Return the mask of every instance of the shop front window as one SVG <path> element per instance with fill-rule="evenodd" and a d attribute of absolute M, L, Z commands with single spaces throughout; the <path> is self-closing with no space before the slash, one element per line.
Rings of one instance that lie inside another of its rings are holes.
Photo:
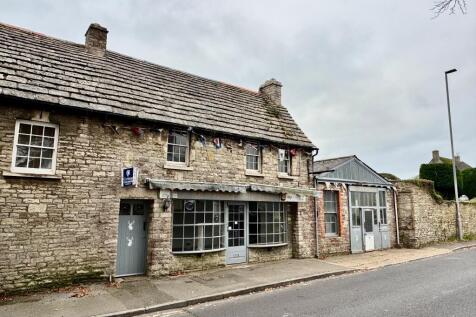
<path fill-rule="evenodd" d="M 194 253 L 207 252 L 220 250 L 224 249 L 224 203 L 220 201 L 202 200 L 181 200 L 175 199 L 173 202 L 173 222 L 172 245 L 172 251 L 175 253 Z"/>
<path fill-rule="evenodd" d="M 249 222 L 248 226 L 249 230 L 249 246 L 266 246 L 281 245 L 287 243 L 287 213 L 283 203 L 275 202 L 249 202 Z"/>

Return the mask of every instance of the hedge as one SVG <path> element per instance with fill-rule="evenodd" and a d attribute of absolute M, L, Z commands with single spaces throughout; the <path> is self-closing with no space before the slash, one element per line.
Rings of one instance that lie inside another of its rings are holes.
<path fill-rule="evenodd" d="M 472 169 L 467 169 L 461 172 L 462 184 L 461 192 L 467 196 L 471 199 L 476 197 L 476 168 L 470 168 Z"/>
<path fill-rule="evenodd" d="M 434 182 L 435 190 L 441 194 L 445 199 L 454 200 L 454 186 L 452 164 L 440 163 L 438 164 L 422 164 L 420 167 L 420 171 L 419 175 L 421 179 L 431 180 Z M 461 177 L 461 173 L 457 170 L 458 186 L 460 189 L 462 186 Z"/>

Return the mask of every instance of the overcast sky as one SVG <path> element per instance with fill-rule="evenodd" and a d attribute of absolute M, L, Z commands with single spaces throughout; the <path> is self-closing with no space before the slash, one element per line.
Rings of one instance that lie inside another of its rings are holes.
<path fill-rule="evenodd" d="M 445 15 L 433 20 L 430 10 L 433 0 L 376 1 L 276 1 L 209 1 L 205 0 L 195 1 L 40 1 L 1 0 L 0 21 L 83 44 L 85 31 L 91 22 L 97 22 L 109 29 L 108 49 L 209 78 L 256 90 L 266 79 L 275 78 L 282 82 L 284 103 L 303 130 L 320 149 L 319 159 L 355 154 L 379 172 L 391 172 L 402 178 L 417 176 L 420 163 L 430 161 L 432 149 L 439 149 L 442 155 L 450 157 L 450 149 L 444 80 L 444 71 L 456 67 L 458 72 L 450 75 L 450 88 L 456 152 L 470 165 L 476 166 L 476 1 L 468 0 L 468 14 Z"/>

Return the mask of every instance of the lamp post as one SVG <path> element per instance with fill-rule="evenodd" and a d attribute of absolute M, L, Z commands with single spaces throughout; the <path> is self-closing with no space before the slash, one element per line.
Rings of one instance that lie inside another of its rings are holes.
<path fill-rule="evenodd" d="M 458 236 L 459 240 L 463 240 L 463 235 L 460 210 L 458 190 L 456 169 L 454 151 L 453 139 L 452 124 L 450 106 L 450 102 L 448 84 L 448 74 L 453 73 L 457 71 L 456 69 L 452 69 L 445 72 L 445 80 L 446 88 L 447 102 L 448 114 L 450 134 L 451 147 L 452 163 L 454 183 L 455 198 L 456 206 L 456 217 L 458 229 Z"/>

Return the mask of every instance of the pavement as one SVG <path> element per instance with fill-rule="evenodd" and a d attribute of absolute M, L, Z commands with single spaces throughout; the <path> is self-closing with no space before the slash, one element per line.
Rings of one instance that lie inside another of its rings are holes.
<path fill-rule="evenodd" d="M 0 317 L 19 316 L 51 317 L 112 316 L 131 316 L 184 307 L 191 305 L 257 292 L 301 282 L 387 266 L 450 253 L 461 248 L 476 247 L 476 241 L 470 242 L 447 243 L 420 249 L 394 249 L 342 256 L 332 256 L 322 260 L 314 259 L 292 259 L 274 262 L 233 266 L 217 269 L 190 273 L 179 276 L 154 279 L 143 277 L 126 278 L 122 282 L 85 284 L 61 289 L 4 299 L 0 301 Z"/>
<path fill-rule="evenodd" d="M 476 249 L 468 249 L 398 265 L 392 265 L 376 270 L 370 270 L 339 277 L 316 280 L 249 295 L 245 295 L 183 308 L 146 314 L 140 317 L 291 317 L 317 316 L 322 317 L 437 317 L 441 316 L 464 317 L 476 317 Z"/>

